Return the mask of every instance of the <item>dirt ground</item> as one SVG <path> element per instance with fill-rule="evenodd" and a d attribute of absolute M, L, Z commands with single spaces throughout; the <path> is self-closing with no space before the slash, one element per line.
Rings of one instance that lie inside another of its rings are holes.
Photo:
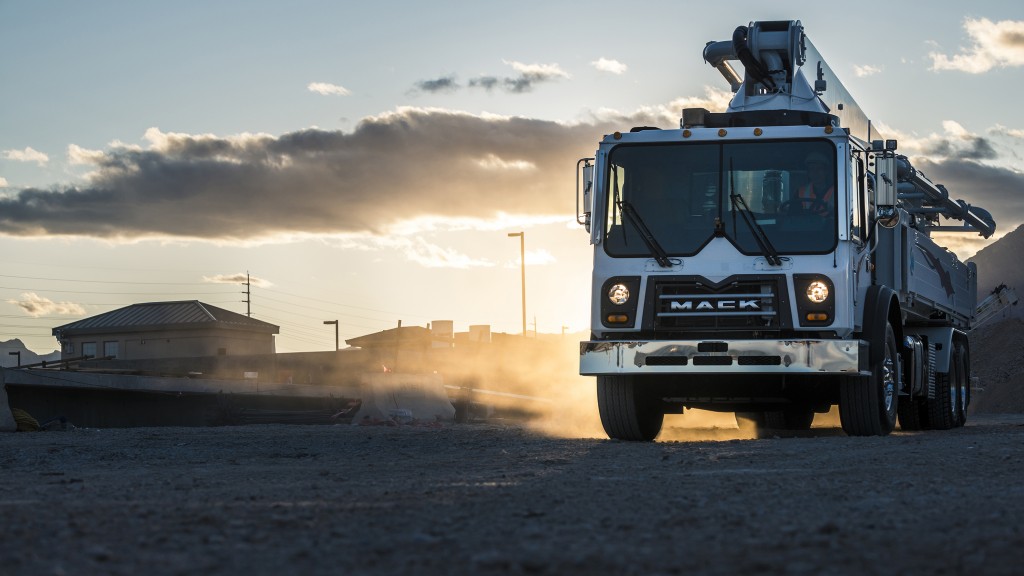
<path fill-rule="evenodd" d="M 740 440 L 728 428 L 675 428 L 663 436 L 685 439 L 642 444 L 584 438 L 551 438 L 518 423 L 386 427 L 265 425 L 215 428 L 82 429 L 0 435 L 0 574 L 687 574 L 1019 574 L 1024 562 L 1024 415 L 975 416 L 966 428 L 945 432 L 897 433 L 885 438 L 853 438 L 826 424 L 801 437 Z"/>

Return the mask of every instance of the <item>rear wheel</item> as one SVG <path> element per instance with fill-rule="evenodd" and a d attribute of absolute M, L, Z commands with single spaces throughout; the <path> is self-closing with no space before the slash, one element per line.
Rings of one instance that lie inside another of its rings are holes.
<path fill-rule="evenodd" d="M 950 355 L 949 364 L 945 373 L 935 373 L 935 398 L 927 400 L 928 418 L 932 428 L 940 430 L 946 430 L 954 428 L 960 425 L 959 391 L 960 385 L 958 363 L 956 359 L 958 355 L 955 350 Z"/>
<path fill-rule="evenodd" d="M 848 434 L 854 436 L 876 436 L 889 434 L 896 425 L 900 378 L 899 353 L 894 331 L 891 325 L 887 324 L 883 345 L 874 357 L 870 358 L 871 375 L 866 378 L 858 376 L 844 376 L 840 382 L 840 396 L 839 409 L 842 428 Z"/>
<path fill-rule="evenodd" d="M 925 400 L 921 398 L 910 399 L 909 397 L 905 397 L 899 401 L 898 408 L 898 418 L 901 429 L 909 431 L 917 431 L 929 429 L 928 420 L 928 409 Z"/>
<path fill-rule="evenodd" d="M 956 408 L 957 412 L 956 417 L 958 426 L 964 426 L 966 422 L 967 418 L 966 410 L 969 403 L 970 386 L 969 367 L 969 362 L 966 348 L 962 345 L 955 345 L 954 352 L 956 357 L 957 371 L 957 387 Z"/>
<path fill-rule="evenodd" d="M 664 414 L 659 400 L 651 390 L 639 385 L 633 376 L 597 376 L 598 404 L 601 421 L 606 433 L 610 438 L 631 441 L 652 441 L 659 433 L 663 424 Z"/>

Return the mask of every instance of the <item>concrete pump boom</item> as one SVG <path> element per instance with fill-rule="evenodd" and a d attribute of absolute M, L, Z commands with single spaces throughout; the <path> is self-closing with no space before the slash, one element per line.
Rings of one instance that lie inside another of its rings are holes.
<path fill-rule="evenodd" d="M 735 94 L 727 112 L 784 109 L 832 114 L 854 136 L 868 142 L 884 140 L 866 115 L 817 51 L 805 33 L 800 21 L 755 22 L 735 29 L 732 40 L 707 43 L 703 52 L 704 60 L 721 72 Z M 927 232 L 976 231 L 986 239 L 995 232 L 996 226 L 990 212 L 960 200 L 953 200 L 943 185 L 933 183 L 913 167 L 905 156 L 897 156 L 898 198 L 901 206 L 910 214 L 922 216 L 922 228 Z M 939 226 L 938 216 L 963 221 L 965 226 Z M 745 69 L 742 78 L 730 64 L 730 60 L 739 60 Z M 808 66 L 814 79 L 813 86 L 804 71 Z"/>

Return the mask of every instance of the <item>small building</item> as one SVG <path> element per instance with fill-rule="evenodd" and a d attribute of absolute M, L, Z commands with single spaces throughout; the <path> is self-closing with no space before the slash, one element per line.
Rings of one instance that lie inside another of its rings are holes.
<path fill-rule="evenodd" d="M 135 304 L 54 328 L 52 332 L 60 344 L 61 358 L 66 359 L 84 356 L 111 357 L 124 360 L 241 355 L 275 354 L 274 335 L 279 333 L 278 326 L 198 301 L 155 302 Z"/>

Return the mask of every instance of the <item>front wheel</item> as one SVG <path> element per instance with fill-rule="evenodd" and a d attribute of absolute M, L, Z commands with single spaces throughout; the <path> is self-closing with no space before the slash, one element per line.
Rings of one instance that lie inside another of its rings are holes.
<path fill-rule="evenodd" d="M 870 358 L 871 374 L 866 378 L 858 376 L 843 376 L 840 382 L 840 396 L 839 409 L 842 428 L 850 436 L 880 436 L 889 434 L 896 425 L 900 380 L 899 351 L 892 325 L 886 324 L 884 343 L 877 356 Z"/>
<path fill-rule="evenodd" d="M 655 397 L 653 391 L 637 384 L 636 378 L 629 376 L 597 376 L 598 406 L 602 425 L 609 438 L 632 441 L 652 441 L 660 431 L 665 417 L 658 398 Z"/>

